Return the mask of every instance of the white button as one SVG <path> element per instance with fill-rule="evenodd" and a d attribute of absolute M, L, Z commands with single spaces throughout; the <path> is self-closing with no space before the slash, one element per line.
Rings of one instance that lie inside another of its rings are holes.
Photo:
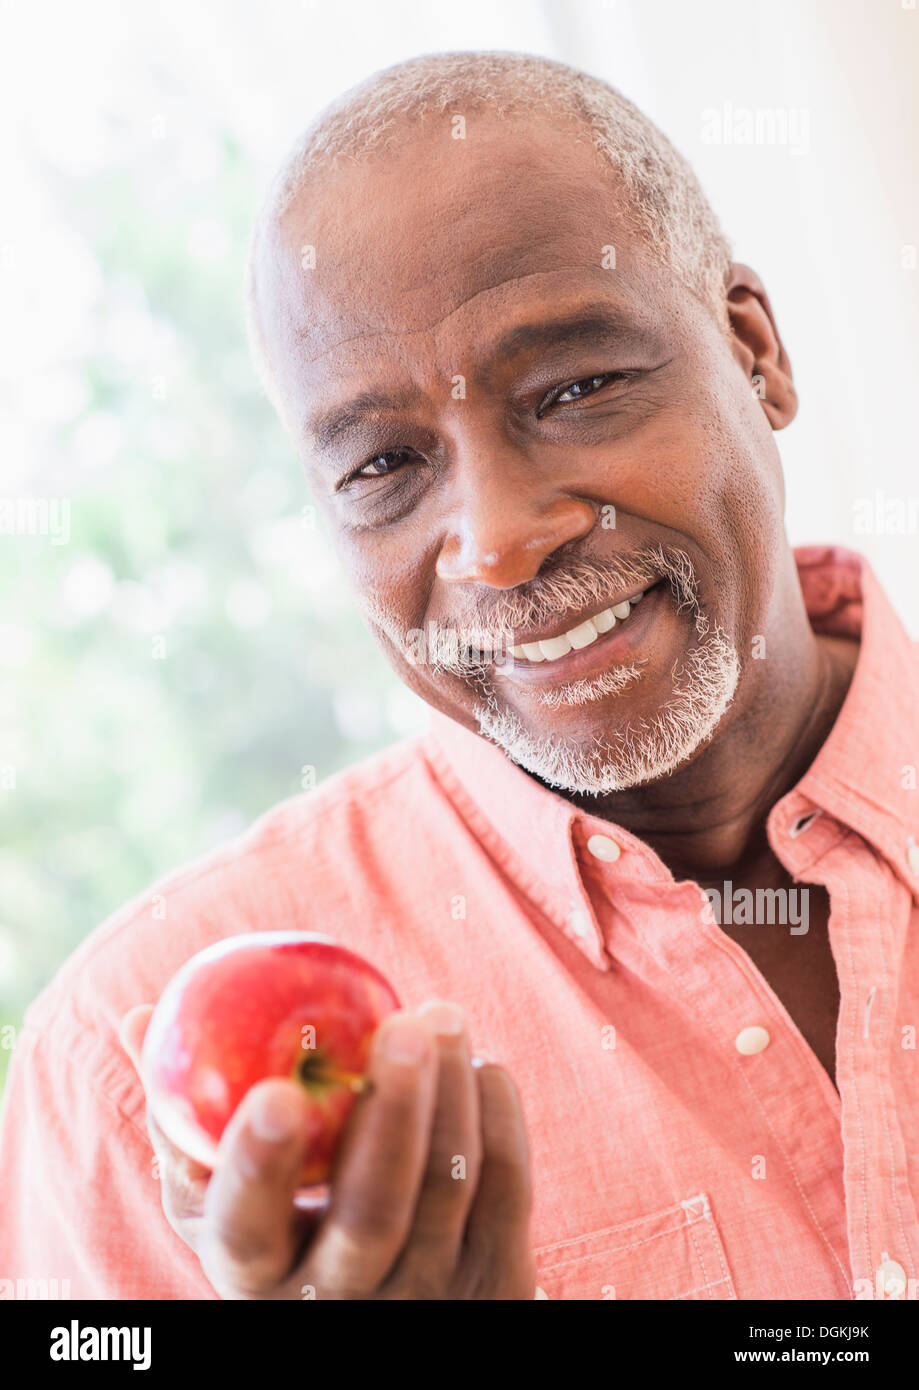
<path fill-rule="evenodd" d="M 587 937 L 590 930 L 590 925 L 586 915 L 583 911 L 575 910 L 571 913 L 570 920 L 570 926 L 575 935 L 581 938 Z"/>
<path fill-rule="evenodd" d="M 609 837 L 601 835 L 593 835 L 588 839 L 587 846 L 589 852 L 597 859 L 608 862 L 615 862 L 620 856 L 621 850 L 617 843 Z"/>
<path fill-rule="evenodd" d="M 760 1053 L 769 1045 L 770 1036 L 767 1030 L 760 1026 L 750 1026 L 740 1031 L 735 1040 L 735 1045 L 739 1053 L 746 1055 L 754 1055 Z"/>
<path fill-rule="evenodd" d="M 906 1274 L 902 1265 L 888 1256 L 885 1252 L 877 1272 L 877 1289 L 879 1298 L 894 1299 L 905 1299 L 907 1284 Z"/>
<path fill-rule="evenodd" d="M 919 876 L 919 847 L 913 837 L 910 837 L 907 846 L 907 860 L 910 868 L 913 873 Z"/>
<path fill-rule="evenodd" d="M 537 1300 L 541 1299 L 548 1300 L 548 1296 L 544 1290 L 541 1287 L 537 1286 L 536 1291 L 533 1298 Z"/>

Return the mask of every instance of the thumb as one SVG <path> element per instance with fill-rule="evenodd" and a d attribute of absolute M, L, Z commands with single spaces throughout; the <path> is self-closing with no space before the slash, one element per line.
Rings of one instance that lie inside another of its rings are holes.
<path fill-rule="evenodd" d="M 130 1058 L 135 1068 L 139 1073 L 141 1050 L 147 1027 L 154 1010 L 153 1005 L 140 1005 L 132 1008 L 122 1017 L 119 1027 L 118 1035 L 120 1043 Z"/>

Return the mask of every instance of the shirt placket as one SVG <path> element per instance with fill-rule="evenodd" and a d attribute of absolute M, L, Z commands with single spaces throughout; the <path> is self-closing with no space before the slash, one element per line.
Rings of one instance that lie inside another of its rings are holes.
<path fill-rule="evenodd" d="M 820 826 L 819 837 L 829 837 L 829 846 L 818 862 L 805 865 L 804 847 L 792 846 L 787 855 L 788 867 L 825 886 L 830 897 L 830 939 L 839 978 L 840 1011 L 837 1035 L 837 1082 L 840 1094 L 849 1257 L 856 1298 L 903 1298 L 916 1276 L 918 1227 L 888 1062 L 895 1043 L 898 984 L 899 937 L 907 924 L 912 897 L 877 854 L 853 831 L 841 842 L 828 824 Z"/>
<path fill-rule="evenodd" d="M 646 845 L 634 857 L 627 854 L 609 869 L 613 877 L 617 867 L 629 882 L 621 885 L 622 894 L 657 903 L 653 929 L 634 934 L 629 943 L 609 941 L 611 955 L 643 949 L 651 953 L 685 1003 L 705 1025 L 725 1063 L 725 1083 L 736 1087 L 739 1105 L 752 1113 L 751 1152 L 767 1152 L 787 1166 L 798 1194 L 802 1214 L 822 1244 L 839 1299 L 855 1296 L 850 1282 L 839 1096 L 788 1012 L 747 953 L 712 920 L 709 901 L 696 883 L 675 881 Z M 587 827 L 583 835 L 597 834 L 596 828 Z M 641 880 L 633 878 L 639 861 Z M 609 836 L 621 839 L 614 827 Z"/>

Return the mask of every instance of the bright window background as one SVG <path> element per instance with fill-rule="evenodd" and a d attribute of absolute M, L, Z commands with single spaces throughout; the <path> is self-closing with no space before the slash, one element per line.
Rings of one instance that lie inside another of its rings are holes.
<path fill-rule="evenodd" d="M 1 497 L 67 500 L 70 538 L 0 535 L 0 1025 L 18 1025 L 25 1005 L 89 929 L 158 874 L 211 848 L 315 774 L 318 779 L 425 723 L 423 708 L 389 673 L 351 606 L 321 532 L 312 529 L 302 474 L 250 371 L 243 331 L 241 280 L 250 216 L 278 157 L 320 106 L 372 70 L 421 51 L 504 47 L 547 54 L 604 75 L 647 110 L 694 164 L 737 250 L 764 278 L 798 376 L 801 417 L 780 440 L 788 478 L 788 523 L 793 542 L 838 541 L 868 553 L 909 626 L 918 632 L 916 439 L 919 198 L 915 176 L 919 123 L 919 13 L 908 4 L 831 0 L 740 5 L 733 1 L 480 0 L 358 3 L 161 0 L 158 4 L 2 5 L 0 85 L 4 210 L 0 234 Z M 764 122 L 760 143 L 727 142 L 746 110 Z M 898 535 L 896 515 L 913 503 L 913 531 Z M 859 505 L 888 520 L 879 533 Z"/>

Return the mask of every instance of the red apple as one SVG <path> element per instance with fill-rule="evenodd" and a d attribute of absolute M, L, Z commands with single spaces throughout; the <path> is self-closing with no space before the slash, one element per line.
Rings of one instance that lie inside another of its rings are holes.
<path fill-rule="evenodd" d="M 361 1086 L 373 1033 L 384 1017 L 401 1006 L 386 979 L 365 960 L 326 937 L 292 932 L 265 932 L 233 936 L 206 948 L 190 959 L 169 982 L 155 1009 L 144 1040 L 141 1067 L 147 1098 L 154 1118 L 173 1144 L 193 1159 L 213 1170 L 222 1133 L 242 1098 L 254 1084 L 271 1077 L 289 1078 L 301 1084 L 309 1095 L 311 1120 L 302 1179 L 304 1188 L 327 1181 L 342 1130 Z"/>

